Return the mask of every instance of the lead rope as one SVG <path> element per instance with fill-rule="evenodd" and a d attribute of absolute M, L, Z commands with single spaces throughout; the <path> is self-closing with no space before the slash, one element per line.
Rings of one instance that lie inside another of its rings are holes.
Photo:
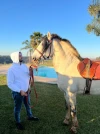
<path fill-rule="evenodd" d="M 38 98 L 38 94 L 37 94 L 35 86 L 34 81 L 33 69 L 30 65 L 29 70 L 29 72 L 32 72 L 30 73 L 30 77 L 29 84 L 31 89 L 33 87 L 36 99 L 36 101 L 34 105 L 33 107 L 33 105 L 29 107 L 33 108 L 37 103 Z M 28 95 L 26 98 L 27 104 L 28 102 Z M 29 94 L 29 91 L 26 93 Z M 28 105 L 30 105 L 29 103 Z M 31 70 L 32 71 L 30 71 L 30 70 Z"/>

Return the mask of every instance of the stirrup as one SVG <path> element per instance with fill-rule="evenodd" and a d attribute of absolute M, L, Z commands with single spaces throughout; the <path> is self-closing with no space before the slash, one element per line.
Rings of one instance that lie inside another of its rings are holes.
<path fill-rule="evenodd" d="M 88 87 L 85 87 L 83 92 L 83 96 L 85 94 L 90 94 L 90 90 L 88 90 Z"/>

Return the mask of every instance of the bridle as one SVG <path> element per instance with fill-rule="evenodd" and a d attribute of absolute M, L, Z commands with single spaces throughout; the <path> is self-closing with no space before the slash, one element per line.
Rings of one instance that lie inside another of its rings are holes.
<path fill-rule="evenodd" d="M 40 55 L 39 59 L 41 59 L 42 56 L 44 59 L 45 61 L 45 59 L 50 57 L 51 52 L 51 48 L 52 40 L 48 40 L 47 38 L 48 46 L 48 48 L 46 50 L 50 47 L 50 51 L 48 56 L 45 58 L 43 54 L 45 53 L 45 49 L 44 48 L 43 52 L 40 52 L 37 48 L 35 49 Z"/>

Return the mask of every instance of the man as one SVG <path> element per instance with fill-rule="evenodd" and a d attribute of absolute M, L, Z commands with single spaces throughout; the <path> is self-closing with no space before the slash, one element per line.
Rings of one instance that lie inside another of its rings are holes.
<path fill-rule="evenodd" d="M 26 110 L 28 118 L 28 120 L 32 121 L 32 120 L 36 121 L 40 120 L 38 118 L 33 116 L 30 106 L 30 97 L 29 90 L 30 86 L 29 83 L 30 75 L 32 70 L 29 71 L 28 67 L 24 64 L 23 63 L 22 53 L 20 52 L 15 52 L 11 54 L 11 58 L 13 62 L 12 66 L 8 69 L 7 76 L 7 83 L 8 87 L 12 90 L 12 94 L 14 101 L 14 113 L 16 124 L 17 129 L 22 130 L 24 130 L 24 128 L 21 123 L 20 116 L 20 112 L 22 104 L 22 102 L 24 103 Z"/>

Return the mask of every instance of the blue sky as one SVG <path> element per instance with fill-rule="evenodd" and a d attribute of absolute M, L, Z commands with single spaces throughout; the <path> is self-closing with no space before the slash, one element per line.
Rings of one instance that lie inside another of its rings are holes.
<path fill-rule="evenodd" d="M 49 30 L 51 33 L 55 33 L 57 34 L 63 38 L 65 38 L 71 41 L 71 42 L 76 48 L 79 52 L 81 56 L 86 57 L 94 58 L 100 56 L 100 36 L 96 36 L 92 33 L 89 34 L 86 30 L 86 26 L 91 23 L 92 19 L 92 18 L 88 12 L 88 6 L 91 4 L 92 0 L 82 0 L 84 1 L 76 0 L 1 0 L 0 3 L 0 55 L 8 55 L 14 51 L 18 51 L 23 47 L 22 42 L 28 39 L 29 40 L 30 35 L 34 32 L 41 32 L 42 34 L 46 34 Z M 24 55 L 27 55 L 26 51 L 24 50 L 22 51 Z"/>

